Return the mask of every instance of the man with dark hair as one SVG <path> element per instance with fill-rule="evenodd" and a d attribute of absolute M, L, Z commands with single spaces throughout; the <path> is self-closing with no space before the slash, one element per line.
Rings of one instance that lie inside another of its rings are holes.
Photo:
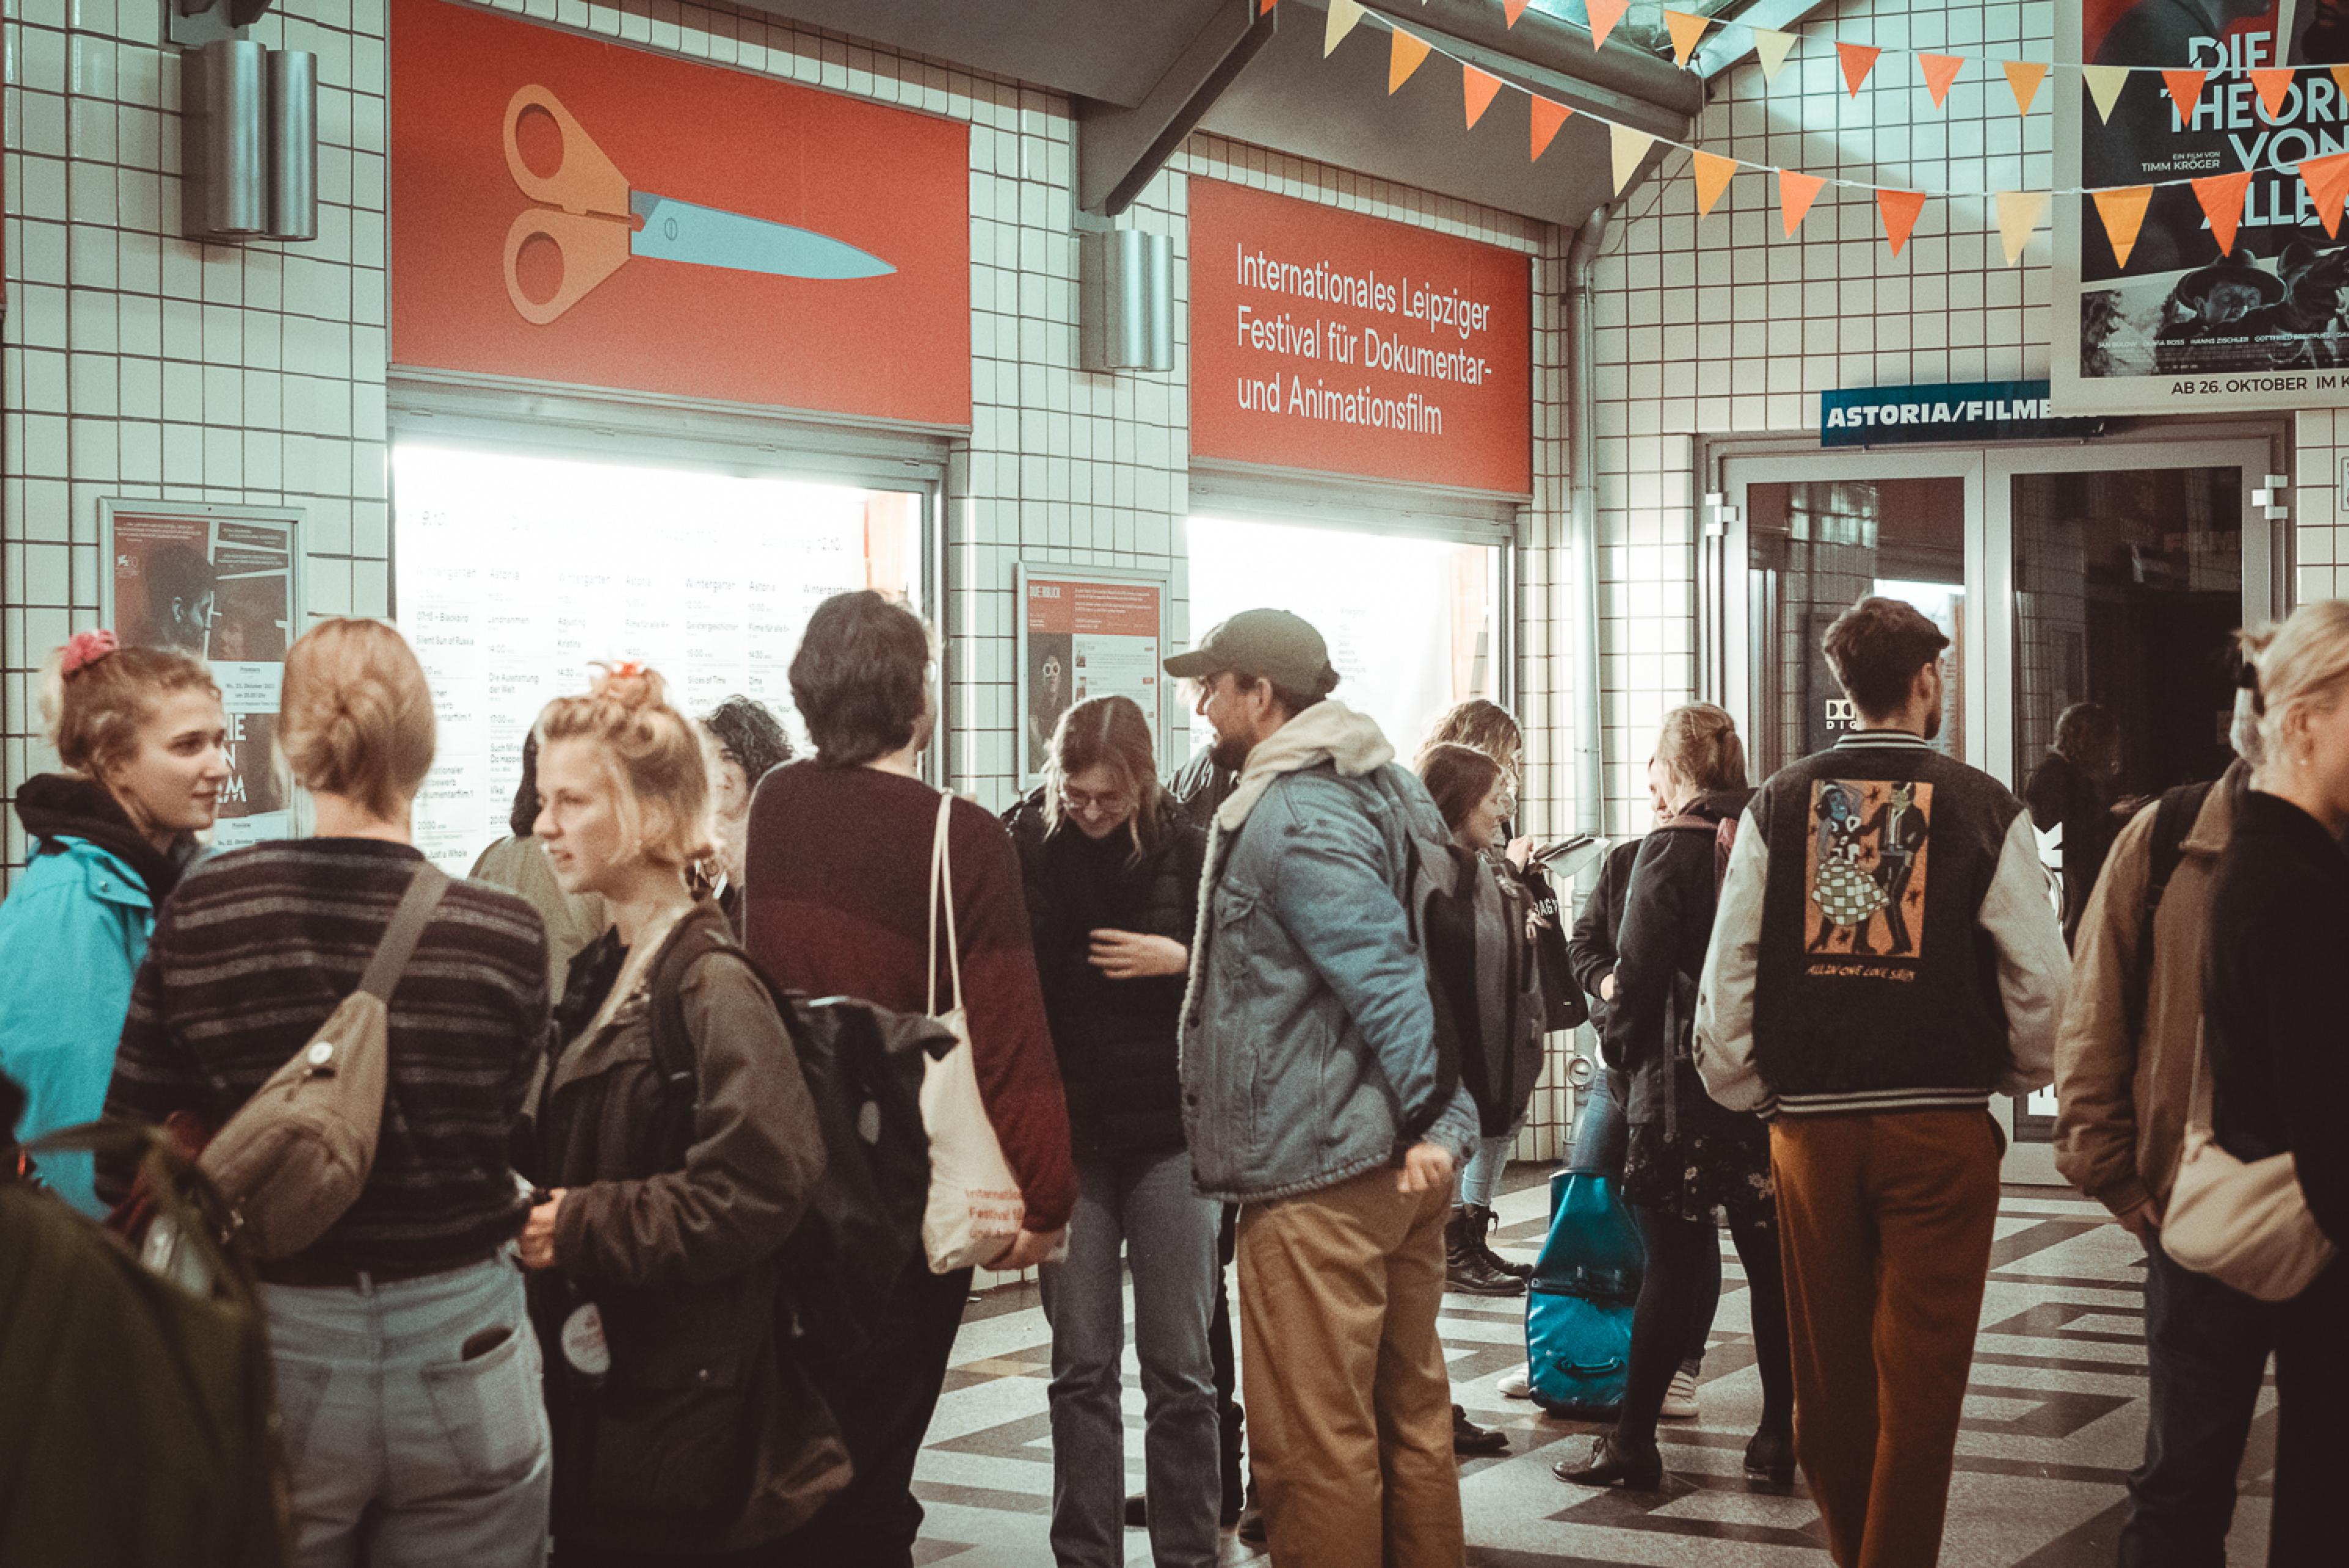
<path fill-rule="evenodd" d="M 1270 1545 L 1277 1562 L 1457 1568 L 1464 1552 L 1448 1378 L 1437 1327 L 1454 1169 L 1476 1141 L 1477 1115 L 1439 1048 L 1427 964 L 1404 904 L 1422 857 L 1448 865 L 1445 825 L 1418 777 L 1401 766 L 1374 722 L 1326 697 L 1339 682 L 1319 633 L 1295 615 L 1264 608 L 1232 617 L 1165 669 L 1200 683 L 1196 711 L 1215 731 L 1209 755 L 1239 778 L 1214 817 L 1182 1045 L 1186 1133 L 1201 1191 L 1241 1206 L 1237 1235 L 1247 1421 Z"/>
<path fill-rule="evenodd" d="M 1935 1561 L 1997 1212 L 2002 1137 L 1987 1108 L 1992 1094 L 2023 1095 L 2047 1084 L 2069 966 L 2028 814 L 2002 785 L 1933 749 L 1943 704 L 1942 632 L 1909 604 L 1868 597 L 1837 619 L 1823 645 L 1860 723 L 1834 748 L 1781 769 L 1749 805 L 1728 867 L 1696 1010 L 1697 1065 L 1715 1100 L 1769 1116 L 1795 1360 L 1799 1452 L 1838 1568 Z"/>

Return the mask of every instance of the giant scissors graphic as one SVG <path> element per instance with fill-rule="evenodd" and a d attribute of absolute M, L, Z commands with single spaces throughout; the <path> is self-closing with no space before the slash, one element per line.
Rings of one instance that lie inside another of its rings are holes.
<path fill-rule="evenodd" d="M 510 300 L 525 321 L 542 327 L 555 320 L 633 256 L 809 279 L 844 280 L 892 275 L 894 265 L 848 243 L 812 231 L 636 190 L 546 88 L 532 84 L 519 88 L 507 106 L 503 126 L 504 154 L 516 186 L 538 205 L 520 213 L 508 232 L 502 257 Z M 562 281 L 554 296 L 543 303 L 532 301 L 522 288 L 516 265 L 524 245 L 540 235 L 554 243 L 562 262 Z M 516 132 L 523 113 L 534 109 L 550 115 L 560 134 L 560 161 L 552 175 L 534 174 L 522 157 Z"/>

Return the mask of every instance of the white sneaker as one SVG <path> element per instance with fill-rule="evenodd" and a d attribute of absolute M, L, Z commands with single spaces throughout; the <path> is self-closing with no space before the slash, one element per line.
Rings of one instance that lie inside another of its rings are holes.
<path fill-rule="evenodd" d="M 1675 1373 L 1669 1386 L 1659 1414 L 1665 1418 L 1688 1419 L 1697 1417 L 1700 1413 L 1695 1376 L 1684 1368 Z"/>
<path fill-rule="evenodd" d="M 1501 1379 L 1497 1386 L 1498 1392 L 1505 1397 L 1515 1399 L 1527 1399 L 1531 1398 L 1530 1364 L 1521 1366 Z"/>

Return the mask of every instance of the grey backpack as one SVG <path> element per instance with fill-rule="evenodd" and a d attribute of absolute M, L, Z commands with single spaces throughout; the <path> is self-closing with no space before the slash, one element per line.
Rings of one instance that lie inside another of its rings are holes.
<path fill-rule="evenodd" d="M 383 1111 L 389 1052 L 388 1002 L 450 878 L 428 862 L 418 867 L 355 992 L 212 1137 L 197 1161 L 235 1216 L 234 1238 L 246 1253 L 263 1262 L 288 1258 L 310 1247 L 349 1210 L 365 1186 L 374 1164 Z"/>

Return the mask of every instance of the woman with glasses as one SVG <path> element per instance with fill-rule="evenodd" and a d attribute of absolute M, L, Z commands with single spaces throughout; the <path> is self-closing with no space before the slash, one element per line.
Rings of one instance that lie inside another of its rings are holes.
<path fill-rule="evenodd" d="M 1081 1186 L 1065 1261 L 1043 1266 L 1040 1287 L 1053 1337 L 1050 1406 L 1055 1471 L 1050 1542 L 1062 1568 L 1122 1565 L 1125 1476 L 1120 1398 L 1123 1316 L 1121 1253 L 1133 1268 L 1136 1345 L 1143 1389 L 1146 1519 L 1159 1568 L 1203 1568 L 1217 1559 L 1219 1426 L 1207 1332 L 1216 1286 L 1218 1206 L 1195 1193 L 1183 1126 L 1176 1040 L 1204 858 L 1204 836 L 1159 786 L 1149 722 L 1135 702 L 1116 695 L 1081 701 L 1061 717 L 1048 750 L 1044 784 L 1006 817 L 1018 848 L 1050 1025 L 1066 1092 Z"/>

